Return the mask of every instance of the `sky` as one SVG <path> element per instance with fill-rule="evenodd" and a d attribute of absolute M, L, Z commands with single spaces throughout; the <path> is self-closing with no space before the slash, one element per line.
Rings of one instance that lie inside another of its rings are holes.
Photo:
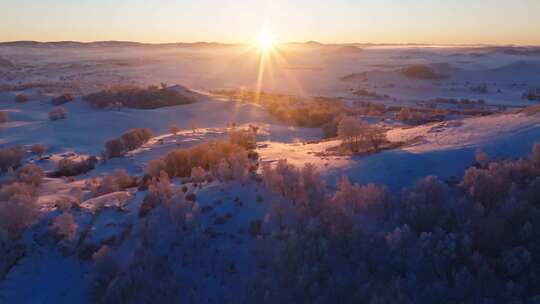
<path fill-rule="evenodd" d="M 307 41 L 313 40 L 325 43 L 418 43 L 441 44 L 497 44 L 540 45 L 540 0 L 323 0 L 14 0 L 0 0 L 0 41 L 32 40 L 41 41 L 95 41 L 114 40 L 158 43 L 208 41 L 239 43 L 254 41 L 261 32 L 270 32 L 278 42 Z"/>

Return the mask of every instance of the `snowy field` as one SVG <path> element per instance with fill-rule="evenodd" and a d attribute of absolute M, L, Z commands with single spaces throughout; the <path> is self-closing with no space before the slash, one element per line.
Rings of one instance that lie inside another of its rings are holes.
<path fill-rule="evenodd" d="M 276 118 L 261 104 L 237 101 L 211 93 L 216 90 L 256 90 L 258 81 L 261 54 L 242 46 L 147 46 L 69 47 L 49 46 L 31 47 L 0 45 L 0 90 L 0 111 L 7 114 L 8 121 L 0 123 L 0 148 L 21 147 L 26 152 L 22 162 L 38 165 L 48 174 L 32 193 L 38 210 L 30 224 L 12 240 L 11 231 L 0 226 L 1 253 L 7 253 L 0 266 L 0 303 L 73 303 L 114 302 L 119 299 L 132 303 L 145 303 L 157 295 L 156 302 L 178 299 L 188 303 L 249 303 L 266 293 L 265 303 L 276 299 L 274 286 L 260 278 L 272 274 L 273 259 L 263 254 L 282 248 L 285 241 L 297 237 L 283 234 L 303 222 L 305 214 L 297 209 L 305 197 L 292 198 L 272 188 L 270 168 L 284 159 L 298 168 L 311 163 L 332 202 L 338 200 L 337 191 L 343 190 L 342 177 L 363 186 L 372 183 L 385 186 L 389 195 L 395 198 L 426 176 L 437 176 L 446 187 L 454 187 L 471 166 L 479 166 L 478 150 L 485 152 L 493 161 L 529 158 L 533 144 L 540 141 L 540 110 L 534 110 L 538 102 L 522 97 L 526 92 L 540 87 L 540 50 L 524 48 L 402 46 L 398 47 L 323 45 L 310 43 L 280 46 L 266 62 L 260 89 L 267 93 L 294 95 L 307 99 L 323 96 L 340 100 L 353 109 L 358 102 L 367 102 L 393 108 L 407 107 L 428 111 L 435 100 L 463 99 L 483 101 L 465 106 L 442 102 L 438 109 L 484 111 L 482 115 L 466 115 L 459 111 L 440 120 L 413 124 L 399 121 L 392 115 L 357 115 L 371 126 L 381 126 L 386 139 L 396 147 L 367 154 L 328 153 L 342 144 L 342 138 L 326 138 L 322 128 L 299 126 Z M 179 149 L 191 149 L 218 140 L 227 141 L 232 131 L 257 127 L 255 147 L 250 150 L 258 155 L 257 168 L 237 175 L 232 158 L 229 177 L 225 178 L 220 166 L 208 169 L 214 178 L 195 180 L 194 175 L 167 179 L 156 173 L 153 181 L 141 182 L 153 162 Z M 178 85 L 193 91 L 195 103 L 152 109 L 117 108 L 97 109 L 89 105 L 84 96 L 112 86 L 127 85 Z M 149 128 L 153 137 L 120 157 L 107 157 L 104 144 L 133 128 Z M 89 156 L 97 156 L 95 168 L 76 176 L 58 177 L 51 175 L 64 160 L 78 161 Z M 137 183 L 102 193 L 91 185 L 120 169 L 137 178 Z M 67 112 L 67 118 L 51 121 L 48 114 L 54 108 L 50 99 L 68 91 L 75 99 L 62 105 Z M 144 298 L 132 299 L 122 288 L 143 288 L 146 274 L 148 279 L 163 276 L 163 286 L 156 286 Z M 361 232 L 369 234 L 375 229 L 390 236 L 403 227 L 389 222 L 373 224 L 361 214 Z M 404 71 L 413 66 L 428 67 L 428 75 L 410 76 Z M 153 188 L 166 207 L 146 206 Z M 10 184 L 18 170 L 0 173 L 0 186 Z M 48 150 L 41 155 L 29 152 L 36 143 L 46 146 Z M 29 99 L 18 103 L 15 97 L 23 93 Z M 0 193 L 0 204 L 7 203 L 6 193 Z M 155 208 L 149 215 L 141 215 L 144 208 Z M 312 293 L 318 285 L 311 285 L 305 293 Z M 122 272 L 133 276 L 122 281 Z M 70 220 L 56 220 L 68 213 Z M 174 216 L 182 216 L 181 224 L 174 220 Z"/>

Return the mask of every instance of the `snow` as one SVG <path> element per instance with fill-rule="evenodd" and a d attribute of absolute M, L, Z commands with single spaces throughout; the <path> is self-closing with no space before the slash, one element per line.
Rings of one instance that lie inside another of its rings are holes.
<path fill-rule="evenodd" d="M 406 143 L 400 148 L 364 156 L 326 156 L 325 151 L 340 144 L 338 139 L 323 140 L 322 129 L 294 127 L 276 120 L 258 105 L 228 101 L 209 94 L 209 90 L 224 88 L 253 88 L 256 84 L 258 57 L 243 54 L 243 50 L 131 49 L 124 52 L 96 49 L 92 50 L 24 49 L 0 48 L 0 54 L 20 67 L 12 71 L 16 80 L 0 79 L 0 83 L 74 81 L 78 93 L 92 92 L 109 85 L 121 83 L 152 84 L 169 83 L 172 89 L 197 97 L 199 103 L 149 110 L 124 109 L 118 110 L 97 110 L 88 106 L 80 97 L 64 105 L 68 113 L 67 119 L 51 122 L 46 115 L 52 108 L 50 100 L 60 88 L 51 84 L 53 93 L 31 89 L 24 91 L 31 97 L 27 103 L 15 103 L 15 91 L 0 92 L 0 110 L 9 112 L 11 121 L 0 125 L 0 147 L 40 143 L 48 146 L 47 159 L 39 160 L 33 156 L 26 159 L 51 172 L 63 158 L 81 159 L 89 155 L 100 155 L 105 141 L 117 137 L 131 128 L 150 128 L 157 136 L 125 157 L 100 162 L 94 170 L 73 178 L 46 178 L 39 190 L 40 222 L 26 231 L 27 253 L 0 283 L 0 303 L 86 303 L 92 279 L 88 274 L 94 266 L 94 260 L 81 260 L 75 255 L 67 255 L 54 245 L 39 246 L 33 239 L 48 232 L 48 222 L 59 214 L 55 203 L 63 198 L 74 199 L 74 190 L 84 189 L 86 180 L 123 169 L 132 175 L 143 176 L 146 163 L 178 148 L 186 148 L 215 139 L 226 139 L 234 123 L 238 129 L 254 123 L 260 127 L 256 149 L 263 162 L 273 163 L 283 158 L 299 168 L 308 162 L 315 165 L 331 189 L 344 174 L 353 182 L 385 184 L 394 194 L 428 175 L 436 175 L 445 180 L 458 180 L 473 162 L 475 149 L 481 149 L 494 158 L 516 158 L 526 156 L 534 142 L 540 139 L 540 114 L 529 115 L 509 111 L 481 117 L 469 117 L 410 127 L 389 120 L 385 124 L 389 141 Z M 282 50 L 287 63 L 274 58 L 272 73 L 264 74 L 263 91 L 310 96 L 345 97 L 347 101 L 360 100 L 350 92 L 362 88 L 393 97 L 388 100 L 372 100 L 391 105 L 420 105 L 427 100 L 440 97 L 485 99 L 487 104 L 519 107 L 534 104 L 521 98 L 521 93 L 540 82 L 539 57 L 502 54 L 482 49 L 421 48 L 373 48 L 351 53 L 316 50 Z M 176 187 L 186 186 L 195 196 L 200 215 L 201 230 L 206 231 L 204 243 L 210 254 L 200 257 L 208 260 L 183 267 L 174 265 L 208 300 L 241 302 L 240 291 L 247 289 L 247 279 L 258 266 L 254 257 L 260 237 L 249 234 L 249 226 L 255 220 L 263 221 L 263 231 L 270 235 L 273 228 L 266 216 L 272 203 L 280 200 L 265 189 L 262 183 L 253 180 L 205 183 L 199 186 L 174 179 Z M 141 228 L 138 212 L 146 191 L 133 188 L 92 198 L 86 189 L 79 209 L 72 212 L 78 225 L 76 239 L 85 233 L 80 245 L 97 246 L 130 236 Z M 413 64 L 428 64 L 444 70 L 450 79 L 438 81 L 407 79 L 398 70 Z M 367 82 L 355 77 L 349 81 L 340 80 L 346 74 L 367 72 Z M 488 83 L 489 92 L 485 94 L 471 92 L 471 86 Z M 128 241 L 119 250 L 133 256 L 135 245 Z M 169 134 L 171 124 L 182 129 L 176 134 Z M 230 274 L 226 268 L 233 263 L 235 272 Z M 72 249 L 75 244 L 62 241 L 65 246 Z M 116 64 L 120 59 L 126 66 Z"/>

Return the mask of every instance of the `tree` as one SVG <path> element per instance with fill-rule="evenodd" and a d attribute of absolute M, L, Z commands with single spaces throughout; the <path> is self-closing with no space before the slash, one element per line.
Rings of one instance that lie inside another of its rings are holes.
<path fill-rule="evenodd" d="M 0 149 L 0 171 L 7 171 L 18 166 L 25 155 L 24 151 L 19 147 L 10 147 L 8 148 Z"/>
<path fill-rule="evenodd" d="M 31 152 L 39 156 L 40 157 L 45 153 L 46 153 L 48 149 L 47 146 L 46 146 L 42 144 L 35 144 L 31 146 Z"/>
<path fill-rule="evenodd" d="M 57 106 L 61 105 L 74 100 L 74 98 L 71 94 L 67 93 L 65 93 L 61 95 L 52 99 L 51 102 L 52 105 Z"/>
<path fill-rule="evenodd" d="M 66 239 L 71 240 L 75 234 L 78 226 L 73 217 L 71 213 L 65 212 L 54 219 L 52 227 L 53 231 L 60 236 Z"/>
<path fill-rule="evenodd" d="M 397 115 L 397 119 L 401 121 L 406 122 L 410 120 L 411 120 L 411 112 L 409 108 L 403 107 Z"/>
<path fill-rule="evenodd" d="M 65 119 L 67 116 L 67 111 L 62 107 L 56 107 L 48 113 L 48 116 L 49 120 L 54 121 L 62 119 Z"/>
<path fill-rule="evenodd" d="M 9 121 L 9 117 L 6 111 L 0 111 L 0 123 L 4 123 Z"/>
<path fill-rule="evenodd" d="M 386 135 L 383 129 L 379 127 L 375 126 L 369 126 L 371 127 L 364 128 L 362 133 L 365 138 L 371 145 L 374 149 L 376 151 L 378 151 L 380 146 L 386 141 Z"/>
<path fill-rule="evenodd" d="M 350 149 L 354 152 L 358 151 L 358 143 L 362 134 L 362 130 L 367 126 L 355 117 L 350 116 L 342 119 L 338 125 L 338 136 L 344 140 L 344 141 L 349 143 Z"/>
<path fill-rule="evenodd" d="M 23 103 L 29 100 L 28 96 L 24 94 L 17 94 L 15 98 L 15 101 L 19 103 Z"/>
<path fill-rule="evenodd" d="M 175 125 L 171 125 L 169 128 L 169 132 L 175 135 L 181 130 Z"/>
<path fill-rule="evenodd" d="M 117 139 L 112 139 L 108 141 L 105 143 L 106 153 L 107 158 L 121 157 L 123 152 L 125 148 L 124 145 L 121 140 L 116 138 Z"/>

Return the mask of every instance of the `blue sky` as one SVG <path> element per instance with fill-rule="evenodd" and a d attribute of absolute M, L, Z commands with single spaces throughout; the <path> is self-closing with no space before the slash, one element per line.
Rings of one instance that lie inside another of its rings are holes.
<path fill-rule="evenodd" d="M 476 43 L 497 44 L 531 44 L 540 45 L 540 0 L 380 0 L 376 1 L 356 0 L 201 0 L 194 1 L 180 0 L 0 0 L 0 41 L 27 40 L 51 41 L 66 40 L 90 41 L 103 40 L 126 40 L 148 42 L 206 41 L 247 42 L 254 40 L 261 31 L 270 31 L 279 41 L 300 41 L 315 40 L 323 42 L 430 43 L 472 44 Z"/>

